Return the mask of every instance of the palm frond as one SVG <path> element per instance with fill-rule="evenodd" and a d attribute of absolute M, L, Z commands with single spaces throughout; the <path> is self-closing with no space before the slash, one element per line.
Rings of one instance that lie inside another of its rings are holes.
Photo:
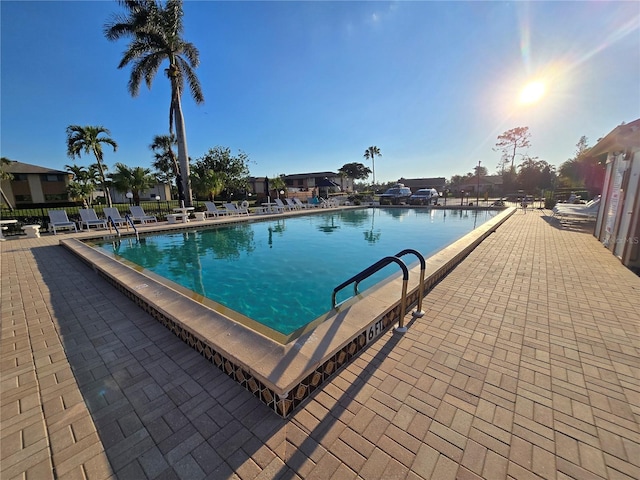
<path fill-rule="evenodd" d="M 182 73 L 181 77 L 186 77 L 190 90 L 192 96 L 197 105 L 204 102 L 204 98 L 200 82 L 191 66 L 185 60 L 180 57 L 177 57 L 178 64 Z"/>

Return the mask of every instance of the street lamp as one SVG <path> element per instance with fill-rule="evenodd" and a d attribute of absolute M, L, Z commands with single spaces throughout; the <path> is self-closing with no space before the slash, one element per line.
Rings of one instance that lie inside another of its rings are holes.
<path fill-rule="evenodd" d="M 464 194 L 465 194 L 464 190 L 461 190 L 461 206 L 463 206 L 464 198 Z"/>
<path fill-rule="evenodd" d="M 126 193 L 126 198 L 128 199 L 129 203 L 130 207 L 132 204 L 133 193 L 130 191 Z"/>
<path fill-rule="evenodd" d="M 161 199 L 160 195 L 155 195 L 155 199 L 157 202 L 157 211 L 159 215 L 161 213 L 160 208 L 160 199 Z"/>

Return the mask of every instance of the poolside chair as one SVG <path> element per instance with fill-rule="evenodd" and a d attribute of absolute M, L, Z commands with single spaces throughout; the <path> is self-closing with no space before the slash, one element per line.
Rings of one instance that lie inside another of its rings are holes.
<path fill-rule="evenodd" d="M 601 197 L 602 196 L 598 196 L 585 204 L 568 204 L 560 203 L 555 205 L 552 210 L 554 216 L 566 216 L 574 213 L 578 215 L 583 214 L 597 214 L 600 205 Z"/>
<path fill-rule="evenodd" d="M 281 211 L 283 212 L 286 211 L 290 211 L 292 210 L 290 206 L 289 205 L 285 205 L 281 199 L 277 198 L 273 200 L 276 204 L 276 208 Z"/>
<path fill-rule="evenodd" d="M 590 221 L 595 220 L 598 214 L 600 206 L 600 199 L 596 200 L 587 205 L 568 205 L 558 208 L 554 207 L 553 212 L 553 217 L 558 218 L 560 222 L 577 221 Z"/>
<path fill-rule="evenodd" d="M 215 204 L 214 202 L 209 201 L 205 201 L 206 210 L 204 211 L 206 217 L 212 217 L 216 218 L 219 216 L 223 215 L 227 215 L 230 213 L 229 212 L 222 210 L 218 209 Z"/>
<path fill-rule="evenodd" d="M 601 199 L 601 196 L 599 195 L 593 199 L 585 204 L 577 204 L 559 203 L 554 206 L 552 210 L 554 214 L 562 212 L 584 212 L 595 209 L 597 213 Z"/>
<path fill-rule="evenodd" d="M 70 221 L 65 210 L 48 210 L 48 214 L 50 221 L 49 226 L 52 227 L 54 235 L 56 235 L 58 229 L 69 229 L 73 228 L 76 233 L 77 231 L 77 226 L 75 222 Z"/>
<path fill-rule="evenodd" d="M 240 208 L 236 205 L 232 203 L 225 203 L 223 204 L 226 210 L 232 215 L 242 215 L 244 214 L 249 215 L 249 213 L 248 209 L 242 209 Z"/>
<path fill-rule="evenodd" d="M 303 203 L 299 198 L 295 197 L 293 199 L 294 204 L 299 208 L 302 209 L 312 208 L 313 206 L 307 203 Z"/>
<path fill-rule="evenodd" d="M 324 200 L 323 198 L 317 197 L 313 197 L 308 200 L 308 205 L 309 205 L 313 208 L 319 208 L 324 206 L 323 204 Z"/>
<path fill-rule="evenodd" d="M 148 215 L 146 214 L 141 206 L 135 206 L 130 206 L 131 217 L 134 222 L 137 221 L 142 222 L 140 223 L 145 224 L 148 222 L 152 221 L 157 223 L 157 220 L 156 216 Z"/>
<path fill-rule="evenodd" d="M 331 198 L 327 199 L 322 199 L 322 206 L 326 208 L 337 208 L 339 205 L 338 200 L 334 198 Z"/>
<path fill-rule="evenodd" d="M 81 218 L 80 224 L 81 230 L 86 226 L 89 231 L 91 226 L 95 226 L 97 230 L 100 226 L 105 229 L 107 228 L 107 224 L 106 220 L 98 218 L 96 213 L 94 209 L 79 209 L 79 213 Z"/>
<path fill-rule="evenodd" d="M 290 210 L 299 210 L 303 207 L 301 207 L 295 203 L 292 199 L 288 198 L 285 199 L 285 200 Z"/>
<path fill-rule="evenodd" d="M 117 226 L 126 225 L 127 222 L 125 218 L 122 217 L 118 209 L 110 207 L 105 207 L 103 210 L 107 223 L 111 221 Z"/>

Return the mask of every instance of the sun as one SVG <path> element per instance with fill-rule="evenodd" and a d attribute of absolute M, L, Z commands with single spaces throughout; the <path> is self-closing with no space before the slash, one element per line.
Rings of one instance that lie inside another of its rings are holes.
<path fill-rule="evenodd" d="M 545 92 L 545 86 L 542 82 L 538 81 L 533 81 L 526 85 L 521 91 L 519 99 L 521 104 L 532 104 L 537 102 L 544 96 Z"/>

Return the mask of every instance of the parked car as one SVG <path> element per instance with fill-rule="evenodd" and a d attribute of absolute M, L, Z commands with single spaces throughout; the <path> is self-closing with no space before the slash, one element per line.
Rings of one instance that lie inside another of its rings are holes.
<path fill-rule="evenodd" d="M 410 204 L 419 205 L 429 205 L 432 203 L 437 203 L 437 199 L 440 197 L 436 189 L 430 188 L 426 188 L 424 189 L 420 189 L 418 190 L 410 196 L 409 201 Z"/>
<path fill-rule="evenodd" d="M 380 202 L 384 204 L 385 203 L 398 204 L 402 203 L 406 203 L 409 199 L 412 193 L 409 187 L 407 187 L 402 184 L 398 184 L 388 189 L 384 193 L 380 195 Z"/>

